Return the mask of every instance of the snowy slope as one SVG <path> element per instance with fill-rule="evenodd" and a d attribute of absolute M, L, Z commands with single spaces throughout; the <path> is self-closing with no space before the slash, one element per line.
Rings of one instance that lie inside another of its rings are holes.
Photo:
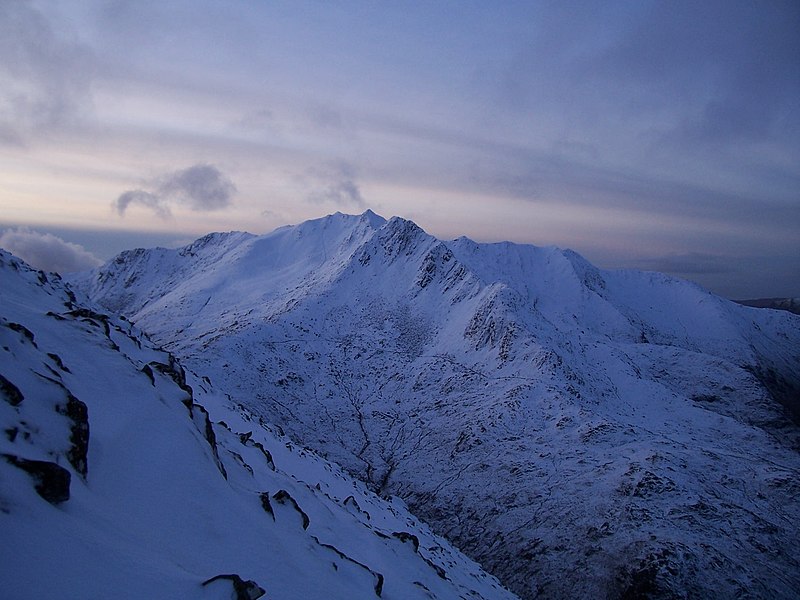
<path fill-rule="evenodd" d="M 243 400 L 249 409 L 353 472 L 381 493 L 401 496 L 417 513 L 524 597 L 621 597 L 647 593 L 727 598 L 741 596 L 792 598 L 800 587 L 800 569 L 795 553 L 798 523 L 800 320 L 794 315 L 737 306 L 686 282 L 654 273 L 601 271 L 571 251 L 510 244 L 478 244 L 464 238 L 442 243 L 407 220 L 335 214 L 262 236 L 214 234 L 183 250 L 130 251 L 75 282 L 99 303 L 123 312 L 196 371 L 206 373 L 218 389 Z"/>
<path fill-rule="evenodd" d="M 0 250 L 0 509 L 0 596 L 7 598 L 259 598 L 356 598 L 513 598 L 498 582 L 411 516 L 401 501 L 385 502 L 328 462 L 294 444 L 213 389 L 208 380 L 183 370 L 168 353 L 153 346 L 131 322 L 103 314 L 79 301 L 57 276 L 35 271 Z"/>

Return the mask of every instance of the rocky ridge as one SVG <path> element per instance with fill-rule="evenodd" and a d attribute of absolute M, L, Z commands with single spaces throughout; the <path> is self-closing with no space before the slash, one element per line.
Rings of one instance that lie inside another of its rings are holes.
<path fill-rule="evenodd" d="M 56 275 L 34 270 L 4 251 L 0 251 L 0 526 L 0 582 L 5 598 L 85 597 L 172 598 L 385 598 L 509 599 L 515 596 L 412 516 L 401 501 L 385 502 L 331 463 L 286 438 L 280 431 L 215 389 L 208 378 L 184 369 L 170 353 L 154 345 L 136 325 L 80 298 Z"/>

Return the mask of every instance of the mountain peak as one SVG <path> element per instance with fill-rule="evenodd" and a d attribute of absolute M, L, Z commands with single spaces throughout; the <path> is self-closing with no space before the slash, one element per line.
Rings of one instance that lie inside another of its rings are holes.
<path fill-rule="evenodd" d="M 327 233 L 334 229 L 341 232 L 361 226 L 365 226 L 370 230 L 378 230 L 386 224 L 386 219 L 376 214 L 370 210 L 360 214 L 351 214 L 338 211 L 325 216 L 305 221 L 292 226 L 278 228 L 273 233 L 264 234 L 268 236 L 284 230 L 294 230 L 297 235 L 315 234 L 321 234 L 323 231 Z"/>
<path fill-rule="evenodd" d="M 387 222 L 385 218 L 377 214 L 370 209 L 368 209 L 360 215 L 361 219 L 368 222 L 377 228 L 383 226 Z"/>

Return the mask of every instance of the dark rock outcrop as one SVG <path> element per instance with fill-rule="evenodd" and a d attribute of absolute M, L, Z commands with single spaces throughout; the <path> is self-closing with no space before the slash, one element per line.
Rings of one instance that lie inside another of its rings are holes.
<path fill-rule="evenodd" d="M 384 581 L 384 576 L 380 573 L 375 571 L 366 565 L 350 557 L 334 546 L 330 544 L 324 543 L 314 536 L 311 537 L 322 547 L 332 551 L 341 559 L 349 562 L 369 572 L 374 577 L 374 591 L 376 596 L 381 597 Z"/>
<path fill-rule="evenodd" d="M 71 474 L 66 469 L 52 462 L 26 459 L 8 454 L 1 455 L 11 464 L 30 474 L 35 482 L 35 489 L 42 498 L 54 505 L 67 501 L 70 497 Z"/>
<path fill-rule="evenodd" d="M 261 502 L 262 507 L 265 512 L 267 512 L 272 518 L 274 522 L 275 517 L 273 509 L 271 505 L 269 492 L 263 492 L 259 494 Z"/>
<path fill-rule="evenodd" d="M 303 529 L 307 529 L 310 523 L 310 520 L 308 516 L 300 507 L 294 498 L 285 490 L 279 490 L 272 498 L 281 504 L 289 504 L 301 515 Z"/>
<path fill-rule="evenodd" d="M 18 387 L 1 374 L 0 377 L 0 392 L 6 401 L 13 406 L 18 406 L 23 401 L 24 397 Z"/>
<path fill-rule="evenodd" d="M 191 397 L 183 401 L 186 406 L 195 425 L 204 436 L 210 446 L 215 463 L 223 477 L 227 480 L 227 472 L 220 458 L 216 438 L 208 412 L 202 405 L 193 402 Z M 157 363 L 149 363 L 154 366 Z"/>
<path fill-rule="evenodd" d="M 235 600 L 256 600 L 265 595 L 266 591 L 255 582 L 251 580 L 244 580 L 237 574 L 222 574 L 213 577 L 203 582 L 201 586 L 205 587 L 218 581 L 229 581 L 235 595 Z"/>
<path fill-rule="evenodd" d="M 410 542 L 412 545 L 415 552 L 417 552 L 419 548 L 419 540 L 416 535 L 406 532 L 393 532 L 392 536 L 398 539 L 403 543 Z"/>
<path fill-rule="evenodd" d="M 88 458 L 89 432 L 88 410 L 87 405 L 68 392 L 68 399 L 65 406 L 57 406 L 57 411 L 69 418 L 72 422 L 70 430 L 70 447 L 67 453 L 67 458 L 77 472 L 86 478 L 88 471 Z"/>
<path fill-rule="evenodd" d="M 13 322 L 9 322 L 4 324 L 9 328 L 21 334 L 30 341 L 33 346 L 38 348 L 38 347 L 35 341 L 34 334 L 26 327 L 18 323 Z"/>

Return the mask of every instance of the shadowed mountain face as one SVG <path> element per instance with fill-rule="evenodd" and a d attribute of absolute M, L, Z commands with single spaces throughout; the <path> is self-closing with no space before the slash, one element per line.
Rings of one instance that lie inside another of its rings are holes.
<path fill-rule="evenodd" d="M 358 216 L 334 215 L 260 236 L 239 233 L 211 234 L 180 250 L 139 250 L 123 253 L 96 271 L 77 278 L 74 284 L 110 310 L 123 312 L 196 372 L 206 373 L 217 387 L 296 439 L 336 461 L 381 493 L 400 496 L 422 517 L 524 597 L 738 597 L 792 597 L 800 582 L 796 553 L 800 433 L 791 418 L 797 414 L 800 365 L 800 317 L 739 306 L 683 281 L 654 273 L 601 271 L 571 251 L 510 244 L 478 244 L 464 238 L 443 243 L 402 218 L 386 221 L 370 212 Z"/>

